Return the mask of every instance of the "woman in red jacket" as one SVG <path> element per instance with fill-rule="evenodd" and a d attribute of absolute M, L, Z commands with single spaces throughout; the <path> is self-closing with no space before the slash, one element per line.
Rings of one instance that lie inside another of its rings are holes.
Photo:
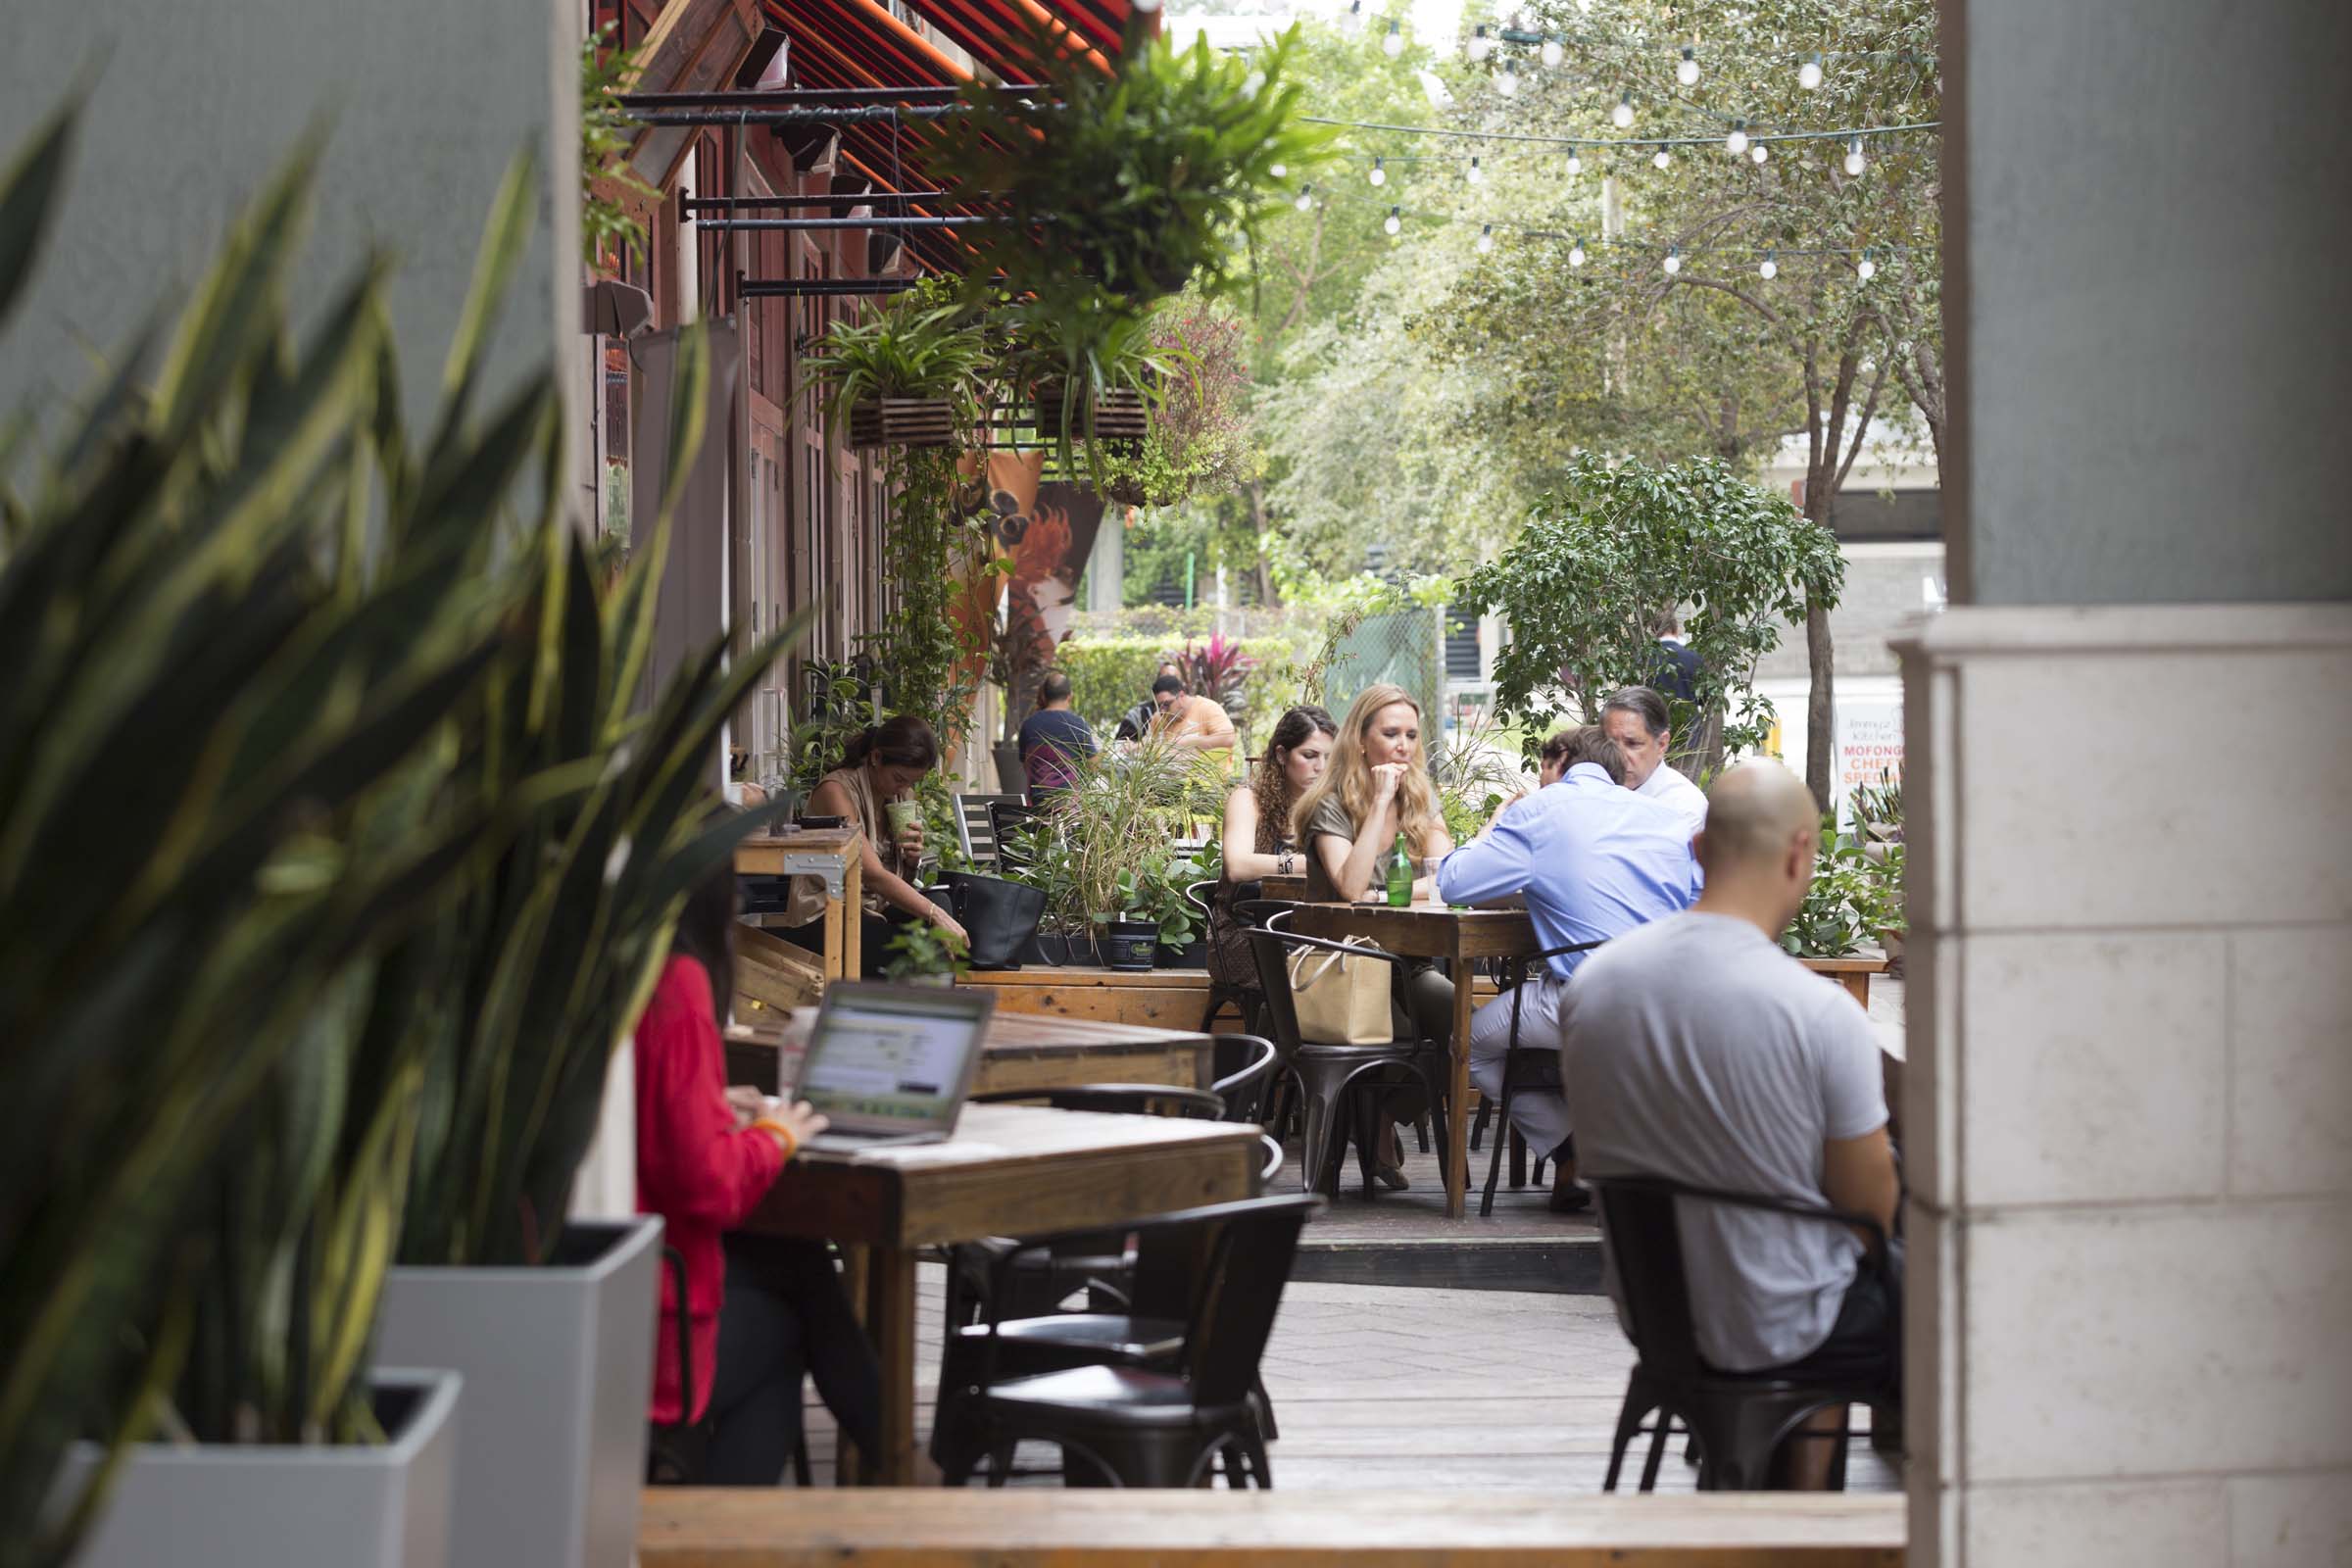
<path fill-rule="evenodd" d="M 721 1023 L 732 987 L 735 888 L 730 869 L 691 895 L 666 961 L 635 1033 L 638 1209 L 665 1218 L 665 1242 L 684 1257 L 687 1300 L 675 1300 L 673 1276 L 664 1270 L 651 1421 L 707 1421 L 710 1441 L 697 1480 L 713 1485 L 773 1485 L 779 1481 L 800 1437 L 803 1378 L 812 1371 L 828 1404 L 864 1452 L 879 1451 L 879 1371 L 822 1243 L 727 1234 L 753 1211 L 802 1143 L 823 1129 L 826 1120 L 805 1103 L 786 1106 L 750 1091 L 726 1088 Z M 681 1389 L 676 1348 L 678 1311 L 688 1317 L 695 1387 Z"/>

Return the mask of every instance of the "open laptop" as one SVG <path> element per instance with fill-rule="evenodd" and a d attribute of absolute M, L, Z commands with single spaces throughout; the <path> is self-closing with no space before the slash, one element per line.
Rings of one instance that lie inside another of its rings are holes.
<path fill-rule="evenodd" d="M 884 1146 L 945 1141 L 953 1131 L 975 1075 L 996 996 L 983 989 L 833 982 L 826 987 L 792 1098 L 806 1101 L 830 1119 L 830 1128 L 808 1145 L 811 1151 L 845 1152 Z"/>

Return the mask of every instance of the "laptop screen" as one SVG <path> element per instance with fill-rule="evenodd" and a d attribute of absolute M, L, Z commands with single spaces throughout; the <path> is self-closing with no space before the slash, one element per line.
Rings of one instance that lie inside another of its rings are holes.
<path fill-rule="evenodd" d="M 863 1129 L 918 1131 L 951 1126 L 967 1088 L 994 997 L 969 991 L 837 983 L 828 989 L 795 1093 L 839 1125 Z"/>

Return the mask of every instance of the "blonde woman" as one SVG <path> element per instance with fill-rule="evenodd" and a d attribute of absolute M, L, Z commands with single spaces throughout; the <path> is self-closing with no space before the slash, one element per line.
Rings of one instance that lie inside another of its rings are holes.
<path fill-rule="evenodd" d="M 1425 757 L 1421 709 L 1408 692 L 1393 684 L 1378 684 L 1356 697 L 1342 723 L 1330 763 L 1294 808 L 1294 833 L 1304 854 L 1308 901 L 1352 901 L 1371 895 L 1379 885 L 1382 862 L 1401 833 L 1417 872 L 1452 850 Z M 1421 1040 L 1443 1043 L 1450 1038 L 1454 984 L 1432 965 L 1397 966 L 1399 1009 Z M 1382 1182 L 1395 1189 L 1406 1188 L 1394 1125 L 1383 1129 L 1378 1160 Z M 1391 1094 L 1387 1103 L 1392 1118 L 1410 1122 L 1426 1109 L 1417 1091 Z M 1432 896 L 1432 878 L 1420 874 L 1413 885 L 1416 903 Z"/>
<path fill-rule="evenodd" d="M 1309 901 L 1354 901 L 1374 893 L 1385 858 L 1401 831 L 1417 869 L 1452 850 L 1424 755 L 1421 709 L 1408 692 L 1392 684 L 1368 687 L 1348 709 L 1328 768 L 1294 808 L 1294 837 L 1304 851 Z M 1415 882 L 1415 901 L 1430 897 L 1430 879 L 1420 875 Z"/>

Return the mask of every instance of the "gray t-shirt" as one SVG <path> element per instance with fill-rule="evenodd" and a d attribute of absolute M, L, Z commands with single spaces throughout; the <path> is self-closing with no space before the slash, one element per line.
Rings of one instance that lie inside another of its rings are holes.
<path fill-rule="evenodd" d="M 1861 1137 L 1886 1124 L 1879 1045 L 1866 1015 L 1835 982 L 1809 972 L 1746 920 L 1692 910 L 1631 932 L 1595 952 L 1571 982 L 1562 1004 L 1564 1086 L 1575 1123 L 1579 1171 L 1588 1175 L 1652 1175 L 1692 1185 L 1821 1203 L 1824 1142 Z M 1679 1204 L 1681 1238 L 1699 1352 L 1726 1372 L 1758 1370 L 1799 1360 L 1825 1342 L 1855 1271 L 1861 1246 L 1843 1226 L 1689 1200 Z"/>

